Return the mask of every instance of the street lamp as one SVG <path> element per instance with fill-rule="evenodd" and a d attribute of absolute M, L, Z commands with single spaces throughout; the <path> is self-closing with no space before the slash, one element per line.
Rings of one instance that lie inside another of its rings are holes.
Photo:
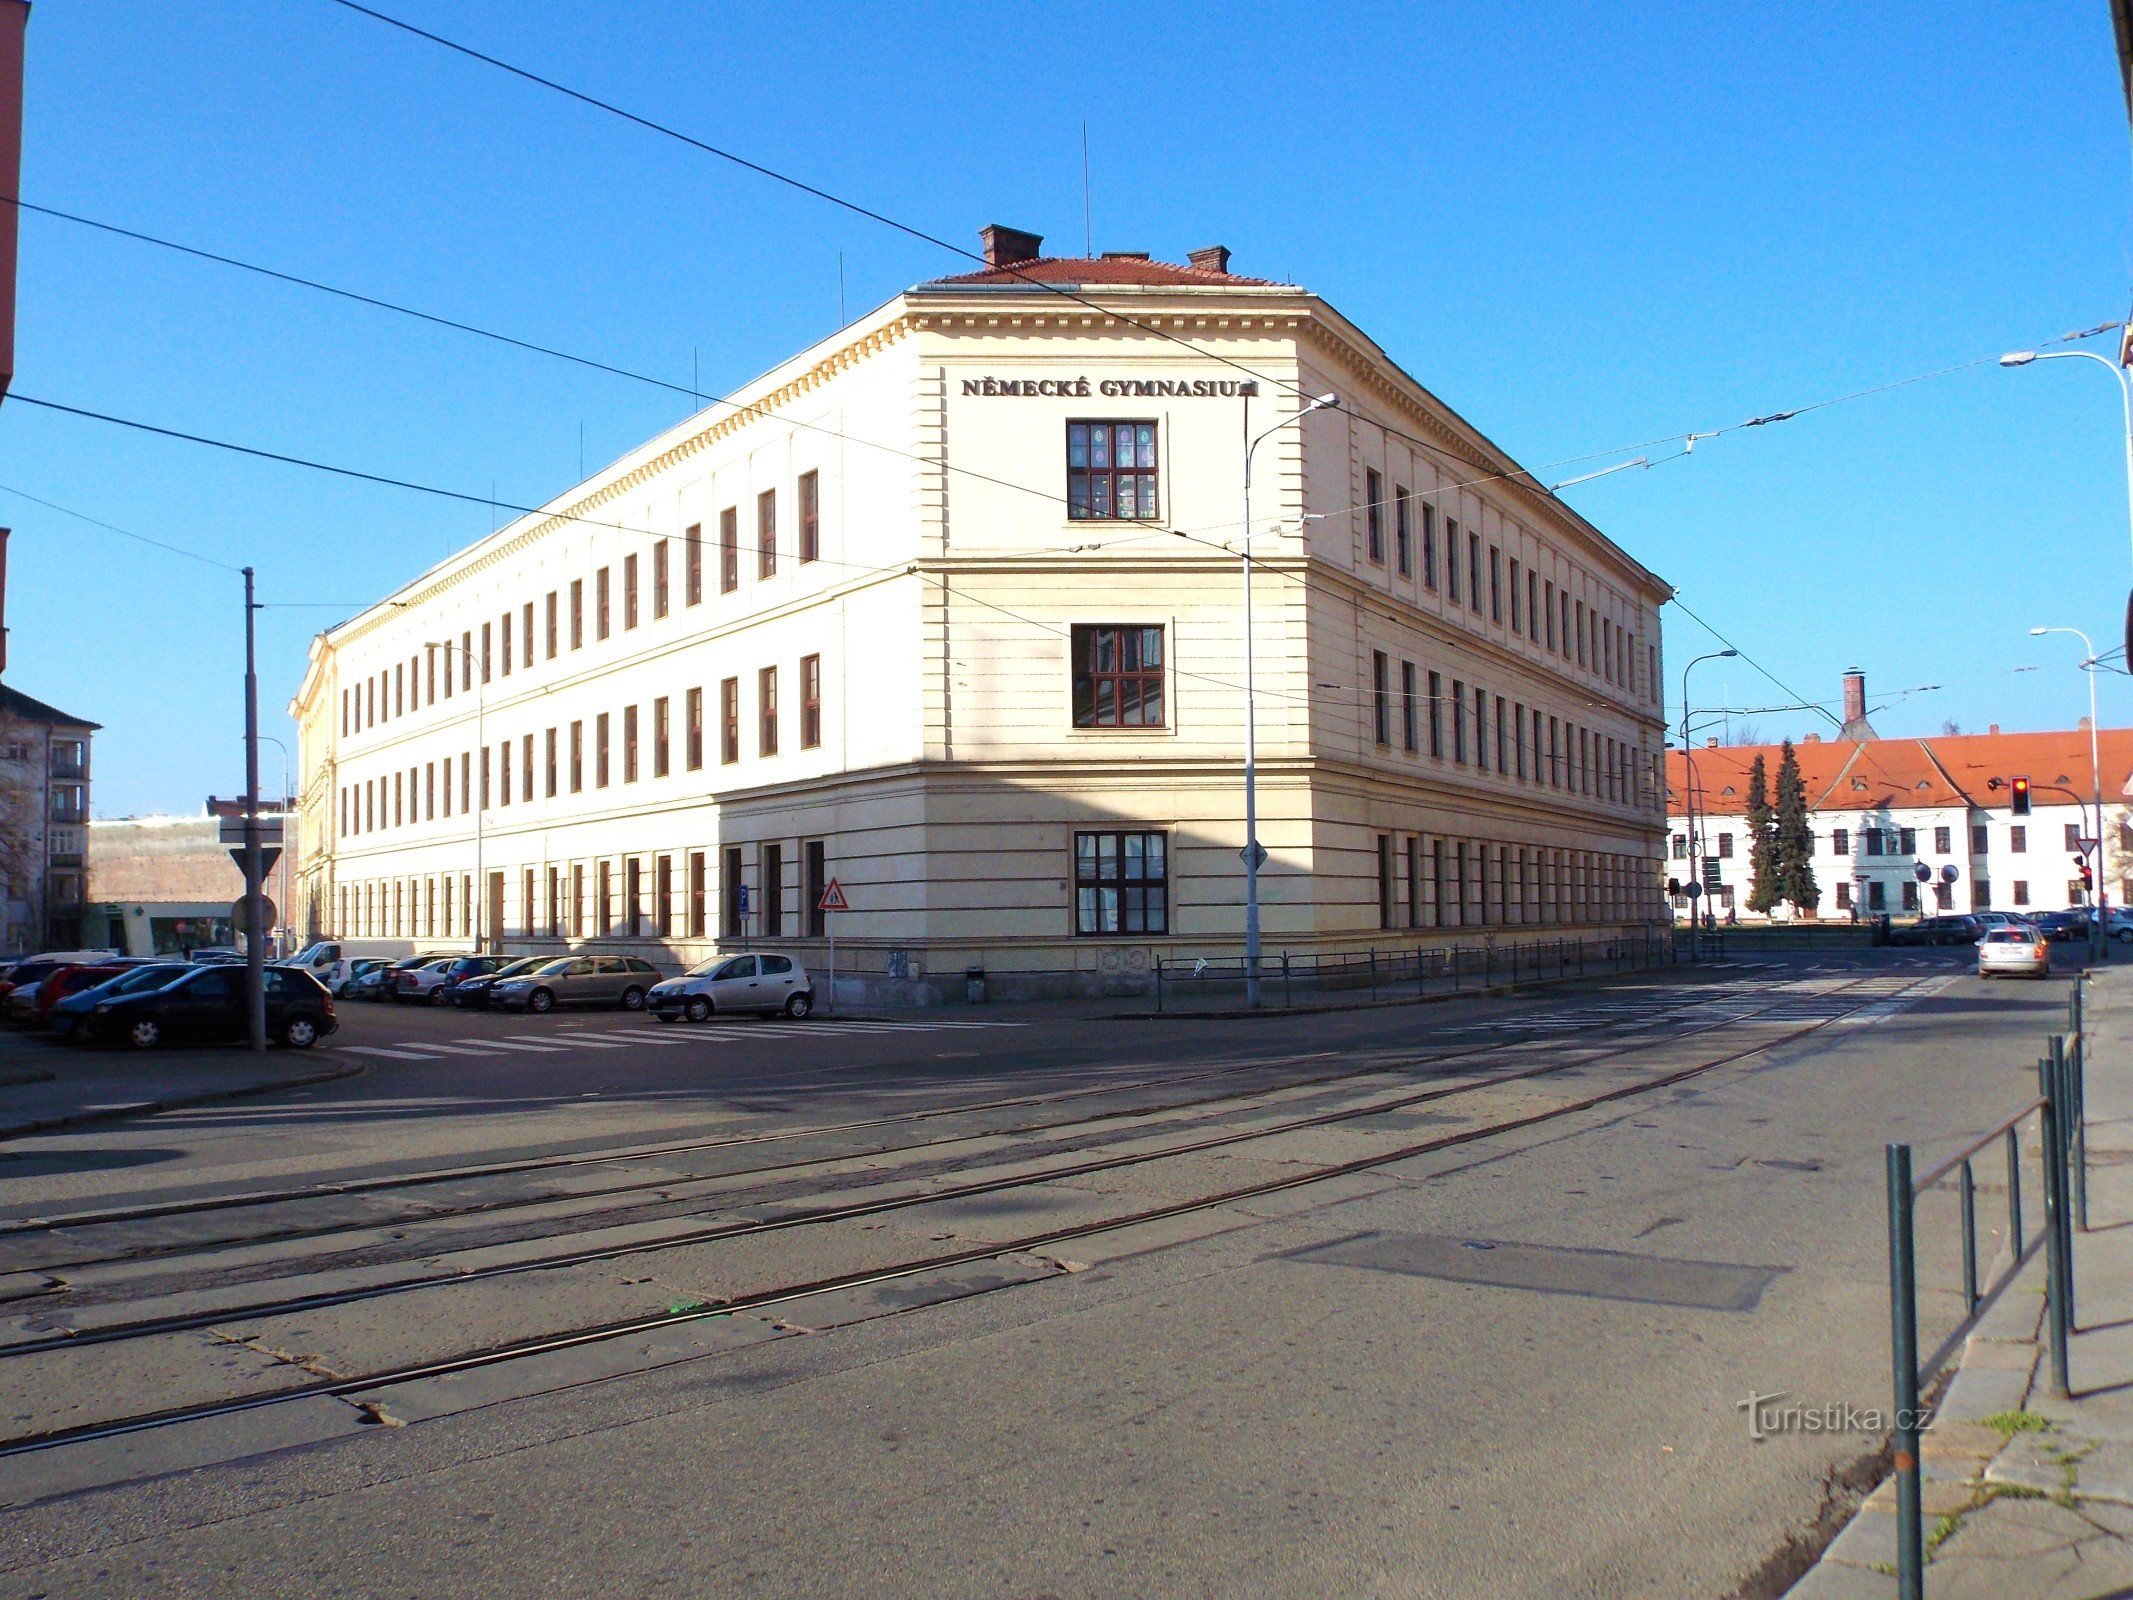
<path fill-rule="evenodd" d="M 2088 677 L 2090 711 L 2089 718 L 2092 776 L 2092 794 L 2095 816 L 2095 887 L 2091 921 L 2091 959 L 2099 959 L 2106 948 L 2103 924 L 2107 903 L 2105 887 L 2103 814 L 2102 810 L 2095 671 L 2097 663 L 2093 646 L 2085 632 L 2076 628 L 2038 626 L 2028 630 L 2033 637 L 2057 633 L 2069 634 L 2080 639 L 2087 654 L 2081 665 Z"/>
<path fill-rule="evenodd" d="M 485 783 L 474 804 L 475 827 L 476 905 L 474 943 L 477 954 L 485 951 L 488 933 L 489 890 L 484 867 L 484 849 L 483 826 L 487 804 Z M 481 760 L 485 767 L 488 757 L 485 735 L 485 697 L 486 675 L 475 673 L 471 654 L 464 647 L 448 641 L 425 641 L 425 646 L 445 651 L 446 669 L 449 674 L 451 653 L 456 650 L 461 654 L 467 676 L 475 679 L 477 691 L 477 747 L 482 751 Z"/>
<path fill-rule="evenodd" d="M 1737 649 L 1727 648 L 1693 658 L 1683 668 L 1682 731 L 1685 777 L 1686 818 L 1689 836 L 1691 893 L 1692 959 L 1700 947 L 1700 929 L 1699 906 L 1705 891 L 1701 868 L 1702 850 L 1695 809 L 1695 788 L 1690 727 L 1689 676 L 1695 665 L 1707 660 L 1738 657 Z"/>
<path fill-rule="evenodd" d="M 1246 877 L 1245 934 L 1245 980 L 1247 1008 L 1259 1007 L 1261 945 L 1258 876 L 1265 854 L 1257 836 L 1254 661 L 1252 619 L 1253 578 L 1251 504 L 1252 464 L 1255 450 L 1264 439 L 1316 411 L 1338 407 L 1339 396 L 1329 393 L 1314 399 L 1289 416 L 1278 420 L 1254 436 L 1250 431 L 1249 396 L 1244 397 L 1243 516 L 1242 560 L 1245 679 L 1245 737 L 1244 764 L 1246 841 L 1242 853 Z"/>
<path fill-rule="evenodd" d="M 2105 357 L 2087 350 L 2071 350 L 2041 354 L 2034 351 L 2016 351 L 2005 354 L 1998 360 L 2001 367 L 2014 368 L 2045 360 L 2078 358 L 2090 360 L 2106 367 L 2118 381 L 2121 391 L 2124 420 L 2126 462 L 2128 482 L 2129 536 L 2133 536 L 2133 384 L 2125 370 Z"/>

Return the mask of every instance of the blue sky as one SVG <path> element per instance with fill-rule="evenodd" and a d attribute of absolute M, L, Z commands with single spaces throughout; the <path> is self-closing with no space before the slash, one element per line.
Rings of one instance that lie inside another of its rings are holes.
<path fill-rule="evenodd" d="M 1091 125 L 1095 247 L 1157 253 L 1227 242 L 1239 271 L 1292 278 L 1322 292 L 1438 393 L 1529 465 L 1726 423 L 1971 361 L 1981 366 L 1700 446 L 1692 457 L 1568 490 L 1567 497 L 1787 685 L 1820 700 L 1857 664 L 1879 702 L 1931 683 L 1876 716 L 1883 734 L 2066 725 L 2086 707 L 2072 642 L 2030 640 L 2031 624 L 2072 624 L 2115 642 L 2132 567 L 2116 395 L 2090 363 L 1998 370 L 1995 355 L 2126 313 L 2133 300 L 2129 138 L 2105 6 L 1438 6 L 721 7 L 648 0 L 626 7 L 532 7 L 493 0 L 387 0 L 385 9 L 590 89 L 960 242 L 997 220 L 1080 245 L 1080 123 Z M 835 328 L 840 251 L 854 312 L 958 261 L 315 0 L 177 7 L 140 0 L 43 0 L 31 18 L 24 196 L 605 358 L 716 393 Z M 17 391 L 530 504 L 596 467 L 687 410 L 687 401 L 31 216 L 24 218 Z M 12 543 L 10 683 L 99 722 L 97 814 L 186 811 L 241 786 L 241 618 L 235 578 L 0 494 Z M 13 404 L 0 408 L 0 482 L 262 575 L 261 695 L 276 736 L 313 632 L 490 529 L 490 513 L 134 436 Z M 1754 708 L 1789 698 L 1737 662 L 1699 668 L 1696 695 Z M 1679 611 L 1668 612 L 1670 661 L 1712 645 Z M 1770 737 L 1819 725 L 1810 713 L 1755 715 Z M 2133 716 L 2124 678 L 2104 679 L 2105 719 Z"/>

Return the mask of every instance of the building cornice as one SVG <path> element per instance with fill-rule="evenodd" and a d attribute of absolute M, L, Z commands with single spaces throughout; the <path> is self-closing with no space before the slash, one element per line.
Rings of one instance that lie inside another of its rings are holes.
<path fill-rule="evenodd" d="M 468 579 L 520 553 L 560 529 L 589 523 L 618 532 L 644 533 L 593 515 L 669 470 L 755 422 L 776 420 L 776 413 L 909 335 L 916 325 L 909 315 L 899 314 L 845 331 L 849 336 L 806 353 L 759 382 L 768 386 L 743 398 L 711 403 L 728 408 L 713 420 L 703 421 L 703 412 L 641 448 L 634 460 L 570 491 L 561 501 L 525 515 L 490 537 L 432 569 L 356 617 L 321 635 L 330 650 L 343 648 L 392 619 L 395 612 L 428 602 Z"/>

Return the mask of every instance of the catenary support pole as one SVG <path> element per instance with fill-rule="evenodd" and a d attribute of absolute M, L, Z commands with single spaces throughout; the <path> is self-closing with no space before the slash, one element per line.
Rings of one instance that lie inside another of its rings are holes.
<path fill-rule="evenodd" d="M 245 740 L 246 782 L 243 825 L 244 929 L 246 944 L 245 998 L 249 1046 L 255 1053 L 266 1050 L 265 983 L 265 920 L 262 902 L 263 867 L 259 832 L 258 692 L 256 675 L 254 569 L 243 568 L 245 617 Z"/>

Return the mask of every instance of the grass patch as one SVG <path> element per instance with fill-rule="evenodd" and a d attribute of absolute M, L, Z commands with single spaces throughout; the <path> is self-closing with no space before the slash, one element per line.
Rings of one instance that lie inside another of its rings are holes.
<path fill-rule="evenodd" d="M 2005 1439 L 2021 1433 L 2041 1433 L 2055 1431 L 2056 1425 L 2051 1419 L 2025 1409 L 1999 1412 L 1980 1419 L 1983 1424 L 2001 1433 Z"/>

